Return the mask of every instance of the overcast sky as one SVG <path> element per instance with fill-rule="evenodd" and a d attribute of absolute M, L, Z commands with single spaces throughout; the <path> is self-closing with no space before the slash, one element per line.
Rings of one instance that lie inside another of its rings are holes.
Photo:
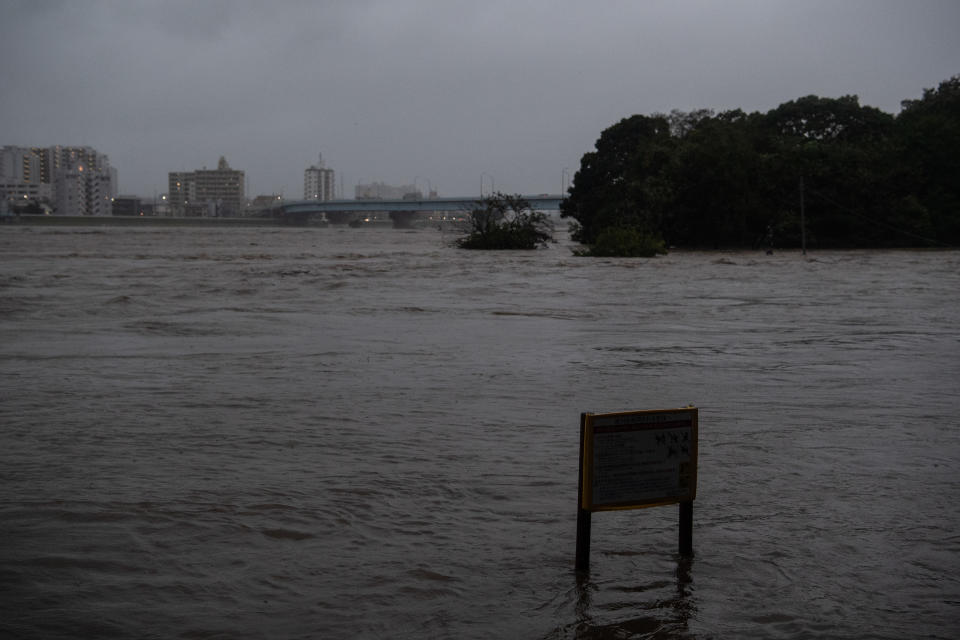
<path fill-rule="evenodd" d="M 476 195 L 481 188 L 524 193 L 558 193 L 603 130 L 628 115 L 702 108 L 765 111 L 803 95 L 859 95 L 861 103 L 896 114 L 901 102 L 960 72 L 960 3 L 956 0 L 673 0 L 669 1 L 517 0 L 0 0 L 0 145 L 89 145 L 107 154 L 118 171 L 120 192 L 151 196 L 166 191 L 167 172 L 216 166 L 219 155 L 247 174 L 249 195 L 282 192 L 286 198 L 302 198 L 303 172 L 322 153 L 349 198 L 358 182 L 380 181 L 436 188 L 442 196 Z"/>

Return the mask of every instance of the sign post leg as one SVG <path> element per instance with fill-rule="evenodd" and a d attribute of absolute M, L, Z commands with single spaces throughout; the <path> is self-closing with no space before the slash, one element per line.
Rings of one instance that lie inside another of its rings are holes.
<path fill-rule="evenodd" d="M 578 571 L 585 571 L 589 569 L 591 526 L 591 513 L 589 510 L 578 508 L 576 551 L 576 555 L 575 566 Z"/>
<path fill-rule="evenodd" d="M 575 566 L 577 571 L 586 571 L 589 567 L 591 524 L 592 511 L 583 508 L 583 461 L 585 442 L 586 414 L 582 412 L 580 428 L 580 452 L 578 486 L 578 507 L 576 541 L 576 547 Z"/>
<path fill-rule="evenodd" d="M 693 556 L 692 531 L 693 509 L 693 500 L 679 502 L 679 553 L 683 556 Z"/>

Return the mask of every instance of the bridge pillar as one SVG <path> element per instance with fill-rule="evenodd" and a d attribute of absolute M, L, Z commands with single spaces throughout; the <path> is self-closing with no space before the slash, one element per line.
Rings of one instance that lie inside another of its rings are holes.
<path fill-rule="evenodd" d="M 348 224 L 358 217 L 357 212 L 347 211 L 334 211 L 328 210 L 325 212 L 328 223 L 335 224 Z"/>
<path fill-rule="evenodd" d="M 312 214 L 308 212 L 298 212 L 296 213 L 291 213 L 276 215 L 276 217 L 281 220 L 282 223 L 297 226 L 305 226 L 311 221 Z"/>
<path fill-rule="evenodd" d="M 413 222 L 418 216 L 419 212 L 415 211 L 398 211 L 394 210 L 389 212 L 389 216 L 393 222 L 393 227 L 397 229 L 406 229 L 413 228 Z"/>

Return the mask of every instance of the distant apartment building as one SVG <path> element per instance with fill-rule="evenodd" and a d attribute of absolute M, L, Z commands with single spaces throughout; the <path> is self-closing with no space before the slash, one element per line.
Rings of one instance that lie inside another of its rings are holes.
<path fill-rule="evenodd" d="M 248 206 L 249 215 L 256 217 L 261 216 L 278 207 L 282 204 L 283 198 L 281 194 L 262 194 L 255 197 L 250 200 Z"/>
<path fill-rule="evenodd" d="M 304 173 L 304 199 L 313 200 L 329 201 L 335 198 L 335 173 L 333 169 L 326 168 L 321 153 L 318 159 L 318 165 L 313 165 L 306 169 Z"/>
<path fill-rule="evenodd" d="M 0 189 L 4 200 L 14 201 L 27 200 L 53 202 L 53 186 L 47 173 L 47 160 L 49 153 L 46 149 L 9 146 L 4 146 L 0 151 Z"/>
<path fill-rule="evenodd" d="M 171 214 L 175 216 L 192 216 L 229 217 L 243 215 L 245 208 L 245 171 L 232 169 L 222 155 L 215 170 L 202 169 L 189 172 L 172 172 L 168 174 L 168 187 L 167 202 Z"/>
<path fill-rule="evenodd" d="M 90 147 L 71 147 L 67 146 L 33 147 L 4 146 L 0 151 L 0 197 L 9 202 L 20 200 L 31 200 L 53 206 L 54 213 L 61 215 L 78 215 L 101 216 L 111 214 L 112 200 L 116 194 L 117 184 L 116 169 L 110 166 L 108 156 Z"/>
<path fill-rule="evenodd" d="M 374 182 L 369 184 L 358 184 L 355 188 L 355 198 L 359 200 L 378 199 L 383 199 L 392 200 L 413 197 L 422 197 L 422 195 L 417 189 L 415 185 L 406 185 L 396 186 L 390 185 L 380 182 Z"/>
<path fill-rule="evenodd" d="M 117 216 L 152 216 L 156 215 L 156 207 L 155 202 L 131 195 L 119 195 L 114 198 L 112 204 L 112 215 Z"/>

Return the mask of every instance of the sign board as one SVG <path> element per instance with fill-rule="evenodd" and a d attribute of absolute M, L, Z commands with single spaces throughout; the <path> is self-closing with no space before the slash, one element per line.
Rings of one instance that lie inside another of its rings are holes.
<path fill-rule="evenodd" d="M 581 508 L 590 511 L 641 508 L 691 501 L 696 497 L 698 427 L 698 410 L 694 408 L 641 411 L 600 414 L 585 414 L 581 465 L 582 473 Z"/>

